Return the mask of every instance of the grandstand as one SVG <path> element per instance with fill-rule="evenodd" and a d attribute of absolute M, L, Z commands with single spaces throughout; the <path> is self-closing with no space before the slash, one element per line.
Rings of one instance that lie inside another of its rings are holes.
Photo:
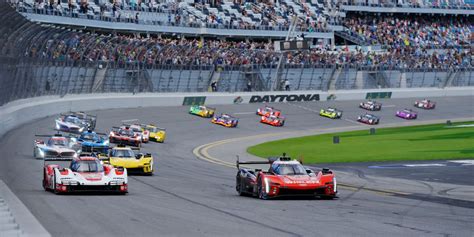
<path fill-rule="evenodd" d="M 24 0 L 7 3 L 1 2 L 0 50 L 2 77 L 2 103 L 30 96 L 77 93 L 126 92 L 192 92 L 207 91 L 211 82 L 217 82 L 218 91 L 243 91 L 250 81 L 253 90 L 279 90 L 282 81 L 289 80 L 292 90 L 337 90 L 389 88 L 472 86 L 474 82 L 472 51 L 473 11 L 469 2 L 383 2 L 278 0 L 274 1 L 107 1 L 40 1 Z M 290 38 L 310 41 L 310 49 L 281 52 L 274 49 L 274 41 L 286 37 L 292 18 L 296 19 L 296 29 Z M 451 16 L 437 15 L 434 21 L 432 16 L 440 9 Z M 409 14 L 414 9 L 423 9 L 428 14 Z M 385 13 L 384 9 L 391 9 L 397 13 Z"/>

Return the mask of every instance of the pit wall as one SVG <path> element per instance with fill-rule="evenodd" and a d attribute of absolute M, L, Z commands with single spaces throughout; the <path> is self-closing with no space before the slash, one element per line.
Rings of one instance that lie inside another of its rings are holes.
<path fill-rule="evenodd" d="M 94 94 L 68 95 L 63 97 L 55 96 L 45 96 L 19 100 L 12 102 L 0 107 L 0 137 L 16 127 L 38 119 L 68 111 L 84 111 L 110 109 L 167 106 L 187 106 L 200 104 L 211 105 L 226 105 L 233 104 L 295 102 L 313 102 L 333 100 L 339 101 L 350 100 L 382 99 L 399 98 L 416 98 L 420 99 L 425 98 L 459 96 L 474 96 L 474 87 L 460 87 L 458 88 L 432 89 L 394 89 L 331 91 L 291 91 L 224 93 L 163 93 L 121 94 Z"/>

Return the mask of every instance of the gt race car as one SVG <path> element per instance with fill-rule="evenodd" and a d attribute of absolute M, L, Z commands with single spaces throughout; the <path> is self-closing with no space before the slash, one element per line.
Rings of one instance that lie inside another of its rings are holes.
<path fill-rule="evenodd" d="M 212 123 L 221 125 L 227 127 L 237 127 L 238 123 L 238 118 L 233 117 L 230 115 L 226 114 L 222 114 L 219 116 L 214 116 L 211 121 Z"/>
<path fill-rule="evenodd" d="M 138 148 L 133 148 L 125 146 L 119 145 L 119 146 L 112 148 L 109 153 L 109 158 L 107 162 L 115 167 L 122 167 L 126 168 L 129 173 L 139 173 L 148 175 L 152 175 L 154 170 L 153 167 L 153 156 L 149 153 L 140 153 L 136 154 L 133 150 L 138 150 Z"/>
<path fill-rule="evenodd" d="M 62 116 L 56 119 L 55 122 L 55 129 L 59 131 L 67 132 L 72 133 L 81 133 L 88 130 L 90 128 L 89 127 L 88 123 L 82 120 L 74 115 L 68 115 L 66 116 Z"/>
<path fill-rule="evenodd" d="M 99 134 L 90 130 L 85 132 L 84 132 L 78 137 L 77 138 L 77 143 L 81 145 L 81 152 L 95 152 L 103 154 L 108 154 L 109 144 L 110 143 L 108 138 L 100 136 Z"/>
<path fill-rule="evenodd" d="M 396 111 L 396 116 L 404 119 L 416 119 L 417 117 L 417 113 L 414 111 L 410 109 L 403 109 L 405 110 L 400 110 Z"/>
<path fill-rule="evenodd" d="M 70 160 L 78 156 L 78 150 L 80 150 L 80 146 L 74 141 L 69 137 L 64 136 L 61 134 L 56 134 L 54 135 L 35 135 L 38 137 L 50 137 L 47 141 L 40 139 L 35 139 L 34 146 L 33 157 L 37 159 L 52 158 L 66 160 Z"/>
<path fill-rule="evenodd" d="M 338 110 L 335 108 L 334 108 L 329 107 L 325 109 L 321 109 L 319 115 L 320 113 L 320 116 L 326 117 L 334 119 L 340 119 L 342 116 L 342 111 Z"/>
<path fill-rule="evenodd" d="M 262 116 L 260 120 L 261 123 L 268 124 L 273 126 L 277 126 L 279 127 L 283 126 L 285 122 L 285 118 L 280 116 L 272 115 L 268 116 Z"/>
<path fill-rule="evenodd" d="M 166 129 L 158 127 L 152 124 L 141 124 L 142 129 L 149 132 L 149 140 L 151 140 L 157 142 L 162 143 L 165 141 L 166 137 Z"/>
<path fill-rule="evenodd" d="M 382 104 L 375 101 L 374 101 L 368 100 L 370 101 L 363 102 L 359 104 L 359 107 L 368 110 L 373 111 L 377 111 L 381 110 L 382 106 Z"/>
<path fill-rule="evenodd" d="M 216 109 L 214 108 L 209 107 L 201 105 L 199 106 L 191 106 L 189 110 L 189 113 L 195 115 L 202 117 L 209 118 L 213 117 L 215 113 Z"/>
<path fill-rule="evenodd" d="M 281 111 L 272 107 L 266 106 L 265 107 L 257 109 L 256 114 L 260 116 L 267 116 L 274 115 L 279 116 L 281 115 Z"/>
<path fill-rule="evenodd" d="M 332 198 L 336 197 L 337 191 L 337 183 L 334 173 L 328 169 L 324 168 L 316 173 L 310 169 L 306 168 L 298 161 L 285 156 L 285 153 L 282 157 L 276 158 L 270 158 L 266 161 L 257 161 L 241 162 L 237 159 L 236 191 L 241 195 L 250 195 L 261 199 L 265 199 L 288 196 L 304 196 L 315 197 Z M 241 164 L 270 164 L 268 171 L 263 171 L 260 169 L 249 169 L 240 167 Z"/>
<path fill-rule="evenodd" d="M 120 194 L 126 194 L 128 191 L 128 183 L 127 170 L 123 168 L 114 168 L 112 165 L 102 164 L 100 160 L 92 156 L 82 156 L 72 159 L 68 167 L 62 167 L 57 164 L 47 164 L 46 162 L 57 160 L 54 158 L 46 158 L 43 170 L 43 188 L 47 191 L 51 191 L 56 194 L 76 192 L 87 191 L 114 192 Z"/>
<path fill-rule="evenodd" d="M 142 138 L 135 133 L 134 131 L 127 127 L 113 127 L 109 134 L 109 142 L 112 143 L 129 145 L 138 147 L 140 146 L 142 142 Z"/>
<path fill-rule="evenodd" d="M 365 115 L 360 115 L 357 119 L 359 122 L 367 124 L 372 125 L 378 124 L 380 120 L 380 118 L 374 115 L 370 114 L 363 114 Z"/>
<path fill-rule="evenodd" d="M 414 106 L 418 108 L 427 109 L 434 109 L 436 107 L 436 103 L 432 101 L 427 99 L 424 99 L 420 101 L 415 101 Z"/>

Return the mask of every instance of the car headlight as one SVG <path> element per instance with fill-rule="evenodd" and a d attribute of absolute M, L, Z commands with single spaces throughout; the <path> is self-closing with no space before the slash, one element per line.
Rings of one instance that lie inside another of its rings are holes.
<path fill-rule="evenodd" d="M 265 191 L 267 194 L 270 190 L 268 178 L 265 177 L 264 179 L 265 187 Z"/>
<path fill-rule="evenodd" d="M 58 122 L 56 122 L 56 126 L 55 126 L 58 131 L 60 128 L 60 126 Z"/>
<path fill-rule="evenodd" d="M 110 141 L 109 143 L 109 140 L 105 140 L 103 144 L 105 145 L 109 145 Z"/>
<path fill-rule="evenodd" d="M 79 132 L 83 132 L 84 128 L 85 127 L 81 127 L 80 129 L 79 127 Z"/>
<path fill-rule="evenodd" d="M 335 177 L 334 176 L 333 181 L 334 189 L 333 187 L 334 192 L 337 192 L 337 181 Z"/>
<path fill-rule="evenodd" d="M 45 155 L 43 150 L 41 149 L 39 149 L 39 153 L 40 157 L 44 157 Z"/>
<path fill-rule="evenodd" d="M 76 153 L 74 153 L 73 157 L 76 158 L 78 157 L 78 154 Z"/>

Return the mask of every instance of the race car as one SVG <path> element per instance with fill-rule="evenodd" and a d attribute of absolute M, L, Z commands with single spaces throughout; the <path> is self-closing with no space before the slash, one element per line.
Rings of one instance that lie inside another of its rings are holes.
<path fill-rule="evenodd" d="M 227 127 L 237 127 L 238 123 L 238 118 L 233 117 L 230 115 L 226 114 L 222 114 L 219 116 L 214 116 L 211 121 L 212 123 L 221 125 Z"/>
<path fill-rule="evenodd" d="M 66 116 L 62 116 L 56 119 L 55 122 L 55 129 L 59 131 L 67 132 L 72 133 L 81 133 L 88 130 L 90 128 L 89 127 L 88 123 L 82 120 L 74 115 L 68 115 Z"/>
<path fill-rule="evenodd" d="M 265 106 L 265 107 L 257 109 L 256 114 L 260 116 L 265 116 L 274 115 L 279 116 L 281 115 L 281 111 L 274 108 L 273 107 Z"/>
<path fill-rule="evenodd" d="M 124 129 L 128 128 L 132 130 L 133 131 L 135 135 L 140 137 L 143 143 L 147 143 L 149 140 L 149 131 L 143 129 L 140 124 L 125 124 L 120 128 Z"/>
<path fill-rule="evenodd" d="M 326 109 L 321 109 L 319 115 L 320 113 L 320 116 L 326 117 L 334 119 L 338 119 L 342 117 L 342 111 L 338 110 L 334 108 L 329 107 Z"/>
<path fill-rule="evenodd" d="M 216 109 L 214 108 L 209 107 L 201 105 L 202 106 L 191 106 L 189 112 L 191 114 L 193 114 L 201 117 L 210 118 L 214 116 Z"/>
<path fill-rule="evenodd" d="M 365 113 L 367 114 L 361 115 L 359 116 L 357 120 L 358 121 L 362 123 L 368 124 L 370 125 L 374 125 L 379 123 L 380 119 L 380 118 L 374 115 Z"/>
<path fill-rule="evenodd" d="M 268 124 L 274 126 L 283 126 L 285 122 L 285 118 L 280 116 L 272 115 L 268 115 L 270 116 L 262 116 L 260 120 L 261 123 Z"/>
<path fill-rule="evenodd" d="M 414 106 L 418 108 L 429 109 L 434 109 L 436 107 L 436 103 L 432 101 L 427 99 L 424 99 L 420 101 L 415 101 Z"/>
<path fill-rule="evenodd" d="M 106 138 L 101 136 L 97 133 L 90 130 L 89 130 L 85 132 L 84 132 L 78 137 L 77 138 L 77 143 L 81 145 L 81 152 L 95 152 L 101 154 L 106 154 L 108 153 L 109 145 L 109 139 Z"/>
<path fill-rule="evenodd" d="M 34 142 L 34 146 L 33 157 L 37 159 L 51 158 L 53 157 L 57 159 L 70 160 L 78 156 L 78 152 L 77 151 L 81 148 L 73 141 L 72 141 L 70 137 L 63 136 L 62 134 L 57 134 L 53 135 L 35 135 L 38 137 L 50 137 L 46 142 L 40 139 L 36 139 Z"/>
<path fill-rule="evenodd" d="M 84 112 L 80 111 L 78 112 L 71 112 L 67 114 L 60 114 L 63 116 L 74 116 L 80 119 L 86 123 L 88 128 L 91 130 L 94 130 L 96 126 L 96 124 L 97 116 L 88 114 Z"/>
<path fill-rule="evenodd" d="M 375 101 L 369 100 L 370 101 L 363 102 L 359 104 L 359 107 L 368 110 L 373 111 L 377 111 L 381 110 L 382 106 L 382 104 Z"/>
<path fill-rule="evenodd" d="M 125 127 L 113 127 L 109 134 L 109 142 L 112 143 L 129 145 L 134 146 L 140 146 L 142 142 L 142 138 L 136 134 L 133 130 L 128 127 L 123 126 Z"/>
<path fill-rule="evenodd" d="M 166 129 L 157 127 L 157 126 L 150 124 L 141 124 L 143 131 L 148 131 L 149 135 L 149 140 L 151 140 L 162 143 L 165 141 L 166 137 Z"/>
<path fill-rule="evenodd" d="M 396 116 L 404 119 L 416 119 L 417 117 L 417 113 L 414 111 L 410 109 L 403 109 L 405 110 L 400 110 L 396 111 Z"/>
<path fill-rule="evenodd" d="M 64 167 L 64 168 L 57 164 L 46 164 L 47 161 L 51 161 L 56 159 L 51 159 L 45 158 L 45 163 L 43 171 L 43 188 L 47 191 L 51 191 L 56 194 L 87 191 L 114 192 L 120 194 L 126 194 L 128 191 L 128 183 L 127 170 L 123 168 L 115 168 L 111 165 L 105 164 L 103 165 L 100 160 L 92 156 L 79 156 L 71 160 L 69 167 Z"/>
<path fill-rule="evenodd" d="M 129 173 L 140 173 L 149 175 L 153 175 L 153 156 L 149 153 L 144 154 L 142 153 L 135 154 L 134 150 L 138 148 L 133 148 L 121 145 L 119 145 L 110 150 L 109 155 L 108 163 L 116 167 L 122 167 L 126 168 Z"/>
<path fill-rule="evenodd" d="M 337 184 L 335 176 L 331 170 L 324 168 L 316 173 L 310 169 L 306 168 L 298 161 L 285 156 L 285 153 L 282 157 L 274 158 L 270 158 L 266 161 L 258 161 L 240 162 L 237 158 L 236 190 L 240 196 L 249 195 L 263 199 L 265 199 L 288 196 L 303 196 L 329 198 L 335 198 L 337 194 Z M 270 167 L 267 172 L 260 169 L 253 170 L 239 167 L 242 164 L 269 164 Z"/>

